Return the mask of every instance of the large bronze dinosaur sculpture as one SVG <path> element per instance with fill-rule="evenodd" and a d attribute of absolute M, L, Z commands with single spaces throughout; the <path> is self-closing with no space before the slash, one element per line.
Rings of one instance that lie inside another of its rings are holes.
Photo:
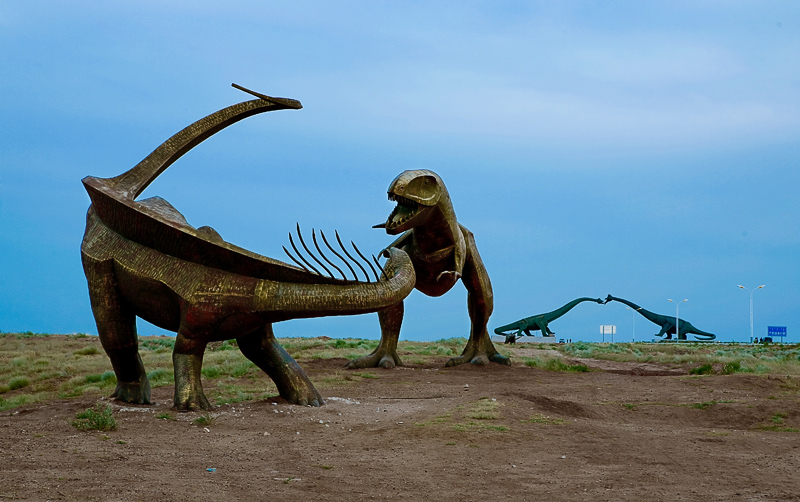
<path fill-rule="evenodd" d="M 117 377 L 117 385 L 112 397 L 131 403 L 151 403 L 150 385 L 139 354 L 135 317 L 140 317 L 160 327 L 177 333 L 173 357 L 175 380 L 174 406 L 179 410 L 208 409 L 210 405 L 201 388 L 201 364 L 207 343 L 235 338 L 241 351 L 274 381 L 281 396 L 291 403 L 318 406 L 324 401 L 298 364 L 278 343 L 272 331 L 272 323 L 290 319 L 372 312 L 400 303 L 412 290 L 415 280 L 413 265 L 404 251 L 388 249 L 384 280 L 370 283 L 327 277 L 253 253 L 224 241 L 214 229 L 207 227 L 193 228 L 169 202 L 157 197 L 139 201 L 134 200 L 159 174 L 186 152 L 215 133 L 245 117 L 274 110 L 302 108 L 298 101 L 266 96 L 250 92 L 261 98 L 239 103 L 205 117 L 170 138 L 130 171 L 111 179 L 84 177 L 83 183 L 92 199 L 81 249 L 82 259 L 99 336 Z"/>
<path fill-rule="evenodd" d="M 601 304 L 607 303 L 599 298 L 593 298 L 584 297 L 573 300 L 560 308 L 550 312 L 529 317 L 520 320 L 494 329 L 495 334 L 502 335 L 506 337 L 505 343 L 514 343 L 517 339 L 522 337 L 522 331 L 528 336 L 533 336 L 530 331 L 541 331 L 543 337 L 547 337 L 554 336 L 555 333 L 550 330 L 548 324 L 564 315 L 581 302 L 592 301 Z"/>
<path fill-rule="evenodd" d="M 672 335 L 676 335 L 676 329 L 675 325 L 676 317 L 657 314 L 651 312 L 631 302 L 621 298 L 614 297 L 609 294 L 604 302 L 615 301 L 625 304 L 630 307 L 652 322 L 661 326 L 661 331 L 655 335 L 660 337 L 666 335 L 665 339 L 672 339 Z M 692 334 L 698 339 L 707 341 L 716 339 L 716 335 L 698 329 L 689 322 L 679 318 L 679 323 L 678 340 L 687 340 L 687 334 Z"/>
<path fill-rule="evenodd" d="M 384 228 L 389 235 L 403 234 L 386 249 L 402 249 L 410 256 L 416 275 L 415 288 L 426 295 L 436 297 L 445 294 L 461 279 L 468 292 L 468 308 L 471 325 L 470 336 L 461 356 L 451 358 L 447 363 L 447 367 L 464 363 L 485 364 L 492 362 L 510 365 L 510 360 L 496 351 L 486 328 L 493 309 L 493 298 L 490 280 L 479 254 L 472 233 L 457 222 L 448 191 L 437 173 L 426 170 L 409 170 L 400 174 L 388 187 L 388 198 L 398 203 L 386 222 L 374 227 Z M 378 347 L 371 354 L 349 362 L 347 368 L 382 367 L 389 368 L 402 364 L 396 349 L 404 313 L 403 303 L 399 302 L 393 306 L 378 313 L 381 329 L 381 339 Z"/>

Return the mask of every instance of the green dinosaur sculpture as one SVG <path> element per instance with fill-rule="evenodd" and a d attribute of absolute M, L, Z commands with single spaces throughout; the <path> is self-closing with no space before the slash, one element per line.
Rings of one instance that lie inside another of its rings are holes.
<path fill-rule="evenodd" d="M 452 358 L 447 363 L 447 367 L 464 363 L 485 364 L 492 362 L 510 365 L 510 360 L 496 351 L 486 328 L 493 309 L 493 298 L 490 280 L 476 247 L 473 234 L 458 223 L 448 192 L 442 180 L 436 173 L 426 170 L 409 170 L 400 174 L 388 187 L 388 198 L 398 203 L 386 222 L 373 228 L 384 228 L 389 235 L 403 234 L 386 249 L 402 249 L 410 256 L 416 275 L 415 288 L 426 295 L 436 297 L 445 294 L 461 279 L 468 292 L 468 308 L 471 325 L 470 336 L 461 356 Z M 378 347 L 371 354 L 349 362 L 347 368 L 382 367 L 389 368 L 402 364 L 396 350 L 404 312 L 403 302 L 399 302 L 393 306 L 378 313 L 381 329 L 381 339 Z"/>
<path fill-rule="evenodd" d="M 502 335 L 506 337 L 505 343 L 514 343 L 517 339 L 522 337 L 522 331 L 528 336 L 532 336 L 531 331 L 540 331 L 544 337 L 554 336 L 555 333 L 550 330 L 548 324 L 564 315 L 581 302 L 592 301 L 601 304 L 606 303 L 601 299 L 583 297 L 574 300 L 551 312 L 528 317 L 512 323 L 499 327 L 494 330 L 495 334 Z"/>
<path fill-rule="evenodd" d="M 245 117 L 274 110 L 301 108 L 300 102 L 256 94 L 259 98 L 226 108 L 197 121 L 170 138 L 134 168 L 115 178 L 84 177 L 83 183 L 92 199 L 81 249 L 82 260 L 99 337 L 116 373 L 117 385 L 112 397 L 129 403 L 150 403 L 150 385 L 137 347 L 136 316 L 177 334 L 173 355 L 175 379 L 174 405 L 178 410 L 207 409 L 211 406 L 203 392 L 200 375 L 205 346 L 210 342 L 236 338 L 242 353 L 273 379 L 281 396 L 291 403 L 318 406 L 324 401 L 302 369 L 278 343 L 272 329 L 272 323 L 290 319 L 373 312 L 399 303 L 412 291 L 415 280 L 413 266 L 407 255 L 398 249 L 389 249 L 383 281 L 368 283 L 322 276 L 243 249 L 226 242 L 212 227 L 193 228 L 176 209 L 158 196 L 138 202 L 135 197 L 175 160 L 208 137 Z"/>
<path fill-rule="evenodd" d="M 672 339 L 672 335 L 676 334 L 675 323 L 676 317 L 657 314 L 651 312 L 629 301 L 620 298 L 614 297 L 609 294 L 604 302 L 615 301 L 625 304 L 630 307 L 652 322 L 661 326 L 661 331 L 655 335 L 660 337 L 666 335 L 665 339 Z M 692 334 L 697 338 L 701 340 L 714 340 L 717 335 L 697 329 L 689 322 L 679 318 L 679 325 L 678 340 L 687 340 L 687 334 Z"/>

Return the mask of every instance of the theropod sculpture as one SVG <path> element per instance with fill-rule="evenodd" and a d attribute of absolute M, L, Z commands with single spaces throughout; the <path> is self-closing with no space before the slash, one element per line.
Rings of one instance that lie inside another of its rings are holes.
<path fill-rule="evenodd" d="M 383 281 L 365 282 L 327 277 L 253 253 L 224 241 L 212 227 L 193 228 L 177 210 L 166 201 L 157 197 L 136 202 L 136 197 L 174 161 L 208 137 L 243 118 L 267 111 L 302 108 L 296 100 L 274 98 L 247 91 L 260 97 L 225 108 L 198 121 L 173 136 L 132 169 L 119 176 L 107 179 L 88 177 L 82 180 L 91 198 L 81 252 L 92 307 L 102 345 L 111 360 L 118 382 L 112 397 L 131 403 L 150 403 L 150 385 L 138 351 L 136 316 L 177 334 L 173 357 L 175 380 L 174 406 L 179 410 L 208 409 L 210 405 L 203 392 L 200 375 L 205 346 L 210 342 L 236 338 L 240 351 L 273 379 L 281 396 L 291 403 L 319 406 L 324 401 L 302 369 L 278 343 L 272 331 L 272 323 L 289 319 L 373 312 L 398 303 L 410 293 L 415 281 L 413 266 L 405 253 L 396 249 L 388 250 Z"/>
<path fill-rule="evenodd" d="M 470 336 L 461 356 L 452 358 L 447 362 L 447 366 L 465 363 L 484 364 L 491 362 L 510 364 L 510 360 L 497 352 L 486 329 L 493 307 L 493 298 L 490 280 L 479 254 L 472 233 L 458 223 L 445 185 L 436 173 L 426 170 L 411 170 L 401 173 L 388 187 L 388 198 L 398 203 L 386 222 L 373 228 L 384 228 L 389 235 L 403 234 L 386 249 L 402 249 L 410 256 L 416 275 L 415 288 L 426 295 L 435 297 L 445 294 L 461 279 L 468 292 L 468 309 L 471 322 Z M 347 368 L 382 367 L 389 368 L 402 364 L 396 350 L 404 312 L 403 302 L 398 302 L 393 306 L 378 313 L 381 329 L 381 339 L 378 347 L 370 355 L 349 362 Z"/>
<path fill-rule="evenodd" d="M 600 299 L 584 297 L 574 300 L 551 312 L 528 317 L 512 323 L 499 327 L 494 330 L 495 334 L 502 335 L 506 337 L 505 343 L 514 343 L 517 339 L 522 337 L 522 331 L 528 336 L 532 336 L 531 331 L 540 331 L 544 337 L 554 336 L 555 333 L 550 330 L 548 324 L 564 315 L 581 302 L 592 301 L 601 304 L 607 303 Z"/>
<path fill-rule="evenodd" d="M 660 337 L 666 335 L 665 339 L 672 339 L 672 335 L 676 334 L 676 330 L 675 325 L 676 317 L 657 314 L 651 312 L 631 302 L 621 298 L 614 297 L 609 294 L 604 302 L 615 301 L 625 304 L 630 307 L 652 322 L 661 326 L 661 331 L 655 335 Z M 714 340 L 717 335 L 697 329 L 689 322 L 679 318 L 679 325 L 678 340 L 687 340 L 687 334 L 692 334 L 697 338 L 701 340 Z"/>

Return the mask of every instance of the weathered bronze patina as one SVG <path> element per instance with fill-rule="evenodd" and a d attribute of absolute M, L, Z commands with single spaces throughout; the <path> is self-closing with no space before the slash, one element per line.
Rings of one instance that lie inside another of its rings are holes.
<path fill-rule="evenodd" d="M 530 331 L 540 331 L 544 337 L 550 337 L 556 334 L 549 329 L 549 323 L 563 316 L 581 302 L 591 301 L 600 304 L 605 304 L 606 302 L 599 298 L 593 298 L 583 297 L 574 300 L 555 310 L 550 312 L 529 317 L 520 320 L 494 329 L 495 334 L 502 335 L 506 337 L 505 343 L 514 343 L 516 339 L 521 338 L 523 332 L 528 336 L 534 336 Z"/>
<path fill-rule="evenodd" d="M 397 206 L 384 224 L 376 225 L 375 228 L 384 228 L 389 235 L 403 234 L 386 249 L 402 249 L 410 256 L 416 275 L 415 288 L 428 296 L 441 296 L 450 290 L 460 279 L 468 291 L 468 310 L 471 322 L 470 336 L 462 355 L 448 360 L 447 367 L 464 363 L 485 364 L 492 362 L 510 365 L 510 360 L 497 352 L 486 328 L 493 309 L 493 298 L 490 280 L 476 247 L 473 234 L 469 230 L 458 223 L 448 192 L 442 180 L 436 173 L 426 170 L 410 170 L 402 173 L 392 182 L 388 190 L 389 199 L 397 202 Z M 402 301 L 378 313 L 381 327 L 381 339 L 378 347 L 370 355 L 351 361 L 348 368 L 381 367 L 389 368 L 402 364 L 396 350 L 405 308 Z"/>
<path fill-rule="evenodd" d="M 654 336 L 665 336 L 665 339 L 672 339 L 672 335 L 676 335 L 676 317 L 664 315 L 656 314 L 645 309 L 625 299 L 614 297 L 609 294 L 604 302 L 615 301 L 625 304 L 630 307 L 647 319 L 661 327 L 661 331 Z M 691 334 L 700 340 L 708 341 L 716 339 L 716 335 L 698 329 L 689 322 L 679 318 L 679 330 L 677 330 L 679 340 L 687 340 L 687 334 Z"/>
<path fill-rule="evenodd" d="M 92 199 L 81 249 L 83 265 L 99 336 L 116 374 L 117 385 L 112 397 L 131 403 L 151 403 L 150 385 L 138 351 L 136 316 L 177 334 L 173 357 L 175 380 L 174 406 L 179 410 L 208 409 L 210 405 L 203 392 L 200 375 L 205 346 L 210 342 L 236 338 L 241 352 L 273 379 L 281 396 L 291 403 L 319 406 L 324 401 L 298 364 L 277 342 L 271 324 L 288 319 L 366 313 L 398 304 L 411 292 L 416 278 L 410 258 L 400 250 L 388 249 L 384 280 L 370 283 L 327 277 L 230 245 L 211 227 L 193 228 L 173 206 L 159 196 L 136 202 L 136 197 L 163 171 L 185 153 L 215 133 L 244 118 L 267 111 L 302 108 L 298 101 L 253 94 L 260 99 L 243 102 L 213 113 L 175 134 L 130 171 L 111 179 L 84 177 L 83 183 Z"/>

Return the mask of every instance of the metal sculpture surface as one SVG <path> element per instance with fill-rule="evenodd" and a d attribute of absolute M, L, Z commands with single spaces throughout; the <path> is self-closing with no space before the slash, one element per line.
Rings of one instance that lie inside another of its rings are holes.
<path fill-rule="evenodd" d="M 661 331 L 654 336 L 664 336 L 669 341 L 676 332 L 675 322 L 677 317 L 673 316 L 663 315 L 653 313 L 631 302 L 621 298 L 614 297 L 609 294 L 604 302 L 615 301 L 625 304 L 630 307 L 647 319 L 656 324 L 661 326 Z M 693 334 L 697 339 L 707 341 L 716 339 L 716 335 L 698 329 L 689 322 L 679 318 L 679 325 L 678 340 L 687 340 L 687 334 Z"/>
<path fill-rule="evenodd" d="M 179 410 L 208 409 L 210 405 L 203 392 L 200 375 L 205 346 L 210 342 L 235 338 L 243 354 L 272 378 L 281 396 L 291 403 L 319 406 L 324 401 L 302 369 L 278 343 L 272 331 L 272 323 L 290 319 L 372 312 L 398 303 L 414 289 L 414 269 L 408 257 L 401 250 L 388 250 L 384 280 L 368 283 L 327 277 L 253 253 L 224 241 L 212 227 L 193 228 L 173 206 L 159 197 L 136 201 L 136 197 L 175 160 L 208 137 L 243 118 L 267 111 L 302 108 L 298 101 L 255 94 L 261 98 L 236 104 L 203 118 L 173 136 L 127 173 L 108 179 L 89 177 L 82 180 L 91 198 L 81 252 L 99 337 L 116 373 L 117 385 L 112 397 L 131 403 L 150 403 L 150 385 L 138 351 L 136 316 L 177 334 L 173 356 L 175 380 L 174 406 Z"/>
<path fill-rule="evenodd" d="M 490 280 L 479 254 L 472 233 L 457 222 L 449 194 L 442 180 L 436 173 L 426 170 L 409 170 L 400 174 L 389 186 L 387 197 L 398 204 L 385 223 L 377 225 L 373 228 L 384 228 L 389 235 L 403 234 L 386 249 L 402 249 L 410 256 L 416 275 L 415 288 L 426 295 L 436 297 L 447 293 L 460 279 L 468 291 L 468 310 L 471 323 L 470 336 L 461 356 L 449 359 L 447 367 L 464 363 L 483 364 L 494 363 L 510 364 L 510 360 L 497 352 L 486 329 L 493 307 L 493 298 Z M 378 313 L 381 329 L 381 339 L 378 347 L 370 354 L 350 362 L 347 368 L 382 367 L 389 368 L 402 364 L 396 350 L 405 308 L 402 301 Z"/>
<path fill-rule="evenodd" d="M 523 332 L 528 336 L 534 336 L 530 331 L 540 331 L 544 337 L 552 337 L 555 333 L 550 330 L 548 324 L 564 315 L 580 303 L 588 301 L 592 301 L 601 304 L 606 303 L 603 299 L 583 297 L 574 300 L 551 312 L 528 317 L 512 323 L 499 327 L 494 330 L 495 334 L 502 335 L 506 337 L 505 343 L 514 343 L 517 339 L 522 337 Z"/>

